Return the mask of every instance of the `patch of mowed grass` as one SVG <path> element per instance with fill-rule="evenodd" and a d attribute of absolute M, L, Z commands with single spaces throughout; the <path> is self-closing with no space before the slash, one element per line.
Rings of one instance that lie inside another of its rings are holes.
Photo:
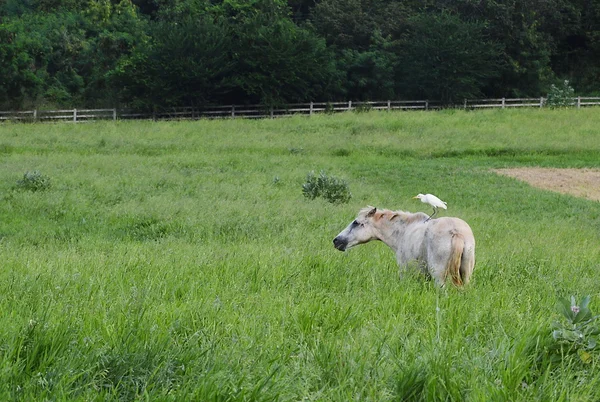
<path fill-rule="evenodd" d="M 556 301 L 571 294 L 592 296 L 592 308 L 598 304 L 600 203 L 544 191 L 490 172 L 491 168 L 517 166 L 600 167 L 600 142 L 596 133 L 600 117 L 596 110 L 516 110 L 468 112 L 392 113 L 375 112 L 255 121 L 129 122 L 82 124 L 0 124 L 0 164 L 0 293 L 0 399 L 157 400 L 599 400 L 598 354 L 588 364 L 571 355 L 557 362 L 549 358 Z M 477 263 L 472 283 L 466 291 L 440 290 L 416 273 L 399 278 L 393 255 L 382 243 L 371 243 L 340 254 L 330 240 L 367 204 L 388 208 L 429 212 L 424 204 L 410 198 L 420 192 L 433 192 L 449 203 L 444 215 L 459 216 L 471 224 L 477 240 Z M 348 204 L 335 205 L 321 199 L 307 200 L 301 192 L 307 172 L 323 170 L 347 182 L 353 196 Z M 39 171 L 51 178 L 52 186 L 41 192 L 20 191 L 14 187 L 26 171 Z"/>

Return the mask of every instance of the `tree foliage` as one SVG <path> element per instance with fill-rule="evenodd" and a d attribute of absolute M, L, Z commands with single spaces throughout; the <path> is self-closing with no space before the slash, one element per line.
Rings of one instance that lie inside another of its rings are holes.
<path fill-rule="evenodd" d="M 195 19 L 189 18 L 175 23 L 160 21 L 152 26 L 151 33 L 153 40 L 135 49 L 130 56 L 122 58 L 111 75 L 111 80 L 114 86 L 121 88 L 121 99 L 139 108 L 150 109 L 161 106 L 174 106 L 181 105 L 192 106 L 215 101 L 219 95 L 228 91 L 225 80 L 232 72 L 233 61 L 230 54 L 231 42 L 227 27 L 208 19 Z"/>
<path fill-rule="evenodd" d="M 113 102 L 117 96 L 117 89 L 107 85 L 106 77 L 121 58 L 129 54 L 134 47 L 145 40 L 144 24 L 129 1 L 123 0 L 114 4 L 107 0 L 99 0 L 90 3 L 83 11 L 74 11 L 65 6 L 76 2 L 65 3 L 63 8 L 58 6 L 59 2 L 41 1 L 37 3 L 38 12 L 27 12 L 12 18 L 7 18 L 0 26 L 0 36 L 7 39 L 0 41 L 0 102 L 3 106 L 27 106 L 31 104 L 70 105 L 90 105 Z M 59 11 L 48 13 L 39 10 L 56 9 Z"/>
<path fill-rule="evenodd" d="M 600 2 L 593 0 L 519 0 L 474 2 L 470 0 L 318 0 L 168 0 L 5 0 L 0 3 L 0 108 L 17 108 L 37 106 L 107 106 L 120 105 L 150 108 L 228 103 L 259 103 L 272 104 L 309 101 L 427 98 L 452 103 L 466 97 L 540 96 L 567 78 L 579 94 L 596 93 L 600 75 Z"/>
<path fill-rule="evenodd" d="M 433 99 L 448 103 L 460 101 L 465 98 L 472 98 L 481 95 L 483 87 L 498 75 L 500 67 L 498 63 L 500 52 L 498 47 L 486 36 L 483 23 L 463 21 L 459 16 L 446 12 L 428 14 L 420 14 L 410 20 L 411 28 L 402 42 L 402 52 L 405 58 L 401 64 L 399 81 L 409 97 L 420 99 Z"/>
<path fill-rule="evenodd" d="M 246 97 L 252 101 L 268 104 L 284 103 L 289 100 L 300 101 L 309 101 L 325 95 L 334 75 L 333 57 L 326 47 L 324 40 L 307 30 L 299 27 L 289 20 L 285 19 L 270 20 L 260 14 L 246 22 L 238 30 L 238 36 L 234 48 L 236 74 L 232 81 L 235 86 L 244 93 Z"/>

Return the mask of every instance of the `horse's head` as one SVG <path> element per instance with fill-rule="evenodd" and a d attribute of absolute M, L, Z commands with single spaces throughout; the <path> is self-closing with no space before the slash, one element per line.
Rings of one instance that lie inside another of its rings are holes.
<path fill-rule="evenodd" d="M 375 217 L 378 212 L 376 208 L 372 207 L 369 207 L 361 210 L 355 220 L 348 225 L 345 229 L 336 236 L 333 240 L 334 247 L 339 250 L 343 251 L 357 245 L 365 243 L 378 238 L 376 229 L 373 224 Z"/>

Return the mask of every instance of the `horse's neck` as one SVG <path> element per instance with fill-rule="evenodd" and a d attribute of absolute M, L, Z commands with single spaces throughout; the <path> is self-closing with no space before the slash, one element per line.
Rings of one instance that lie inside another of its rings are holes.
<path fill-rule="evenodd" d="M 423 214 L 413 214 L 407 213 L 402 215 L 395 220 L 382 223 L 378 228 L 379 239 L 391 248 L 396 252 L 400 249 L 404 248 L 409 245 L 409 243 L 419 242 L 427 225 L 426 221 L 427 215 Z"/>
<path fill-rule="evenodd" d="M 378 237 L 381 241 L 387 245 L 395 251 L 399 248 L 404 236 L 405 226 L 400 222 L 387 221 L 378 226 Z"/>

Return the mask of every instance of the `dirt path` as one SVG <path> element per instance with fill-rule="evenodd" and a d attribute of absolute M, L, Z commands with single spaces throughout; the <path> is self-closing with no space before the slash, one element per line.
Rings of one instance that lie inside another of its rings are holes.
<path fill-rule="evenodd" d="M 550 168 L 514 168 L 512 169 L 498 169 L 492 170 L 496 173 L 516 178 L 527 182 L 533 186 L 540 188 L 573 195 L 586 198 L 593 200 L 600 201 L 600 169 L 578 169 L 570 168 L 566 169 Z"/>

